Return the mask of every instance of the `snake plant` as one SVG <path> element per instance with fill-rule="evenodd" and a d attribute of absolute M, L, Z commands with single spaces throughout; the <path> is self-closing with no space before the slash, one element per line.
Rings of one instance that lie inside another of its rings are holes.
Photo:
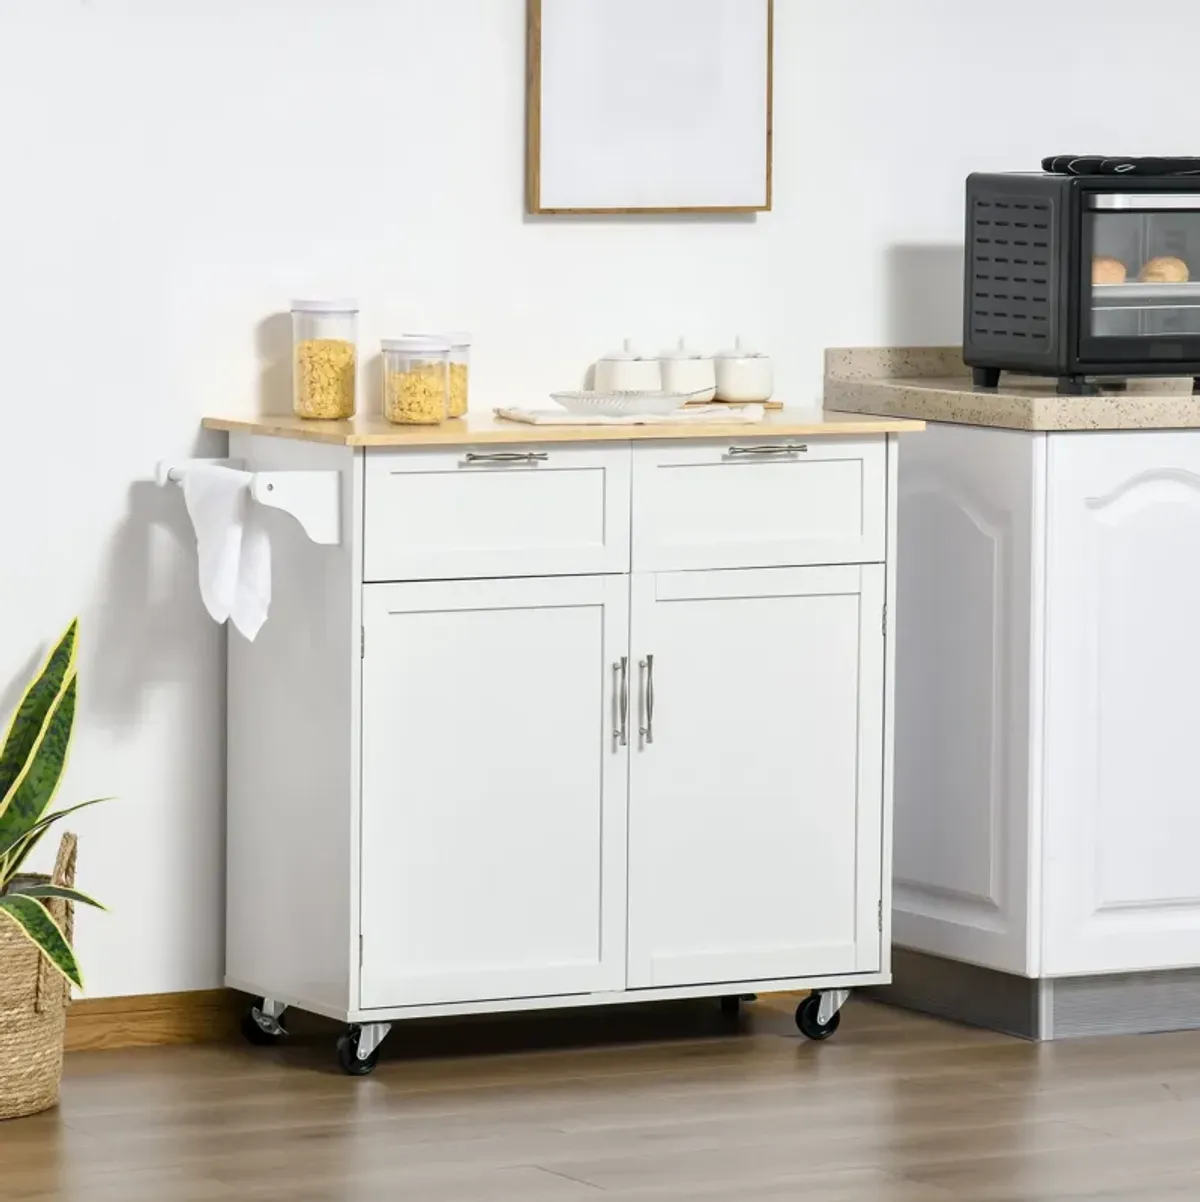
<path fill-rule="evenodd" d="M 81 988 L 82 979 L 74 951 L 44 902 L 53 897 L 95 906 L 99 904 L 78 890 L 44 882 L 21 871 L 25 861 L 51 826 L 65 816 L 105 799 L 86 802 L 48 814 L 64 770 L 73 727 L 77 695 L 76 644 L 78 621 L 72 621 L 17 705 L 0 749 L 0 917 L 10 919 L 68 981 Z"/>

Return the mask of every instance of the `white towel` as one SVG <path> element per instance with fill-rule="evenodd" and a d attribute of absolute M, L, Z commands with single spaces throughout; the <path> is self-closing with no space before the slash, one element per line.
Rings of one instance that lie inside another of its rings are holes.
<path fill-rule="evenodd" d="M 761 404 L 749 404 L 743 407 L 733 408 L 727 405 L 691 407 L 663 415 L 605 415 L 573 414 L 561 409 L 539 410 L 514 407 L 496 408 L 495 413 L 497 417 L 510 421 L 534 425 L 567 425 L 606 426 L 676 424 L 753 424 L 763 421 L 765 410 Z"/>
<path fill-rule="evenodd" d="M 247 639 L 253 641 L 267 617 L 271 596 L 271 565 L 270 544 L 258 510 L 250 498 L 251 473 L 213 464 L 193 464 L 184 471 L 182 485 L 186 506 L 197 537 L 200 595 L 211 617 L 220 624 L 229 619 Z"/>

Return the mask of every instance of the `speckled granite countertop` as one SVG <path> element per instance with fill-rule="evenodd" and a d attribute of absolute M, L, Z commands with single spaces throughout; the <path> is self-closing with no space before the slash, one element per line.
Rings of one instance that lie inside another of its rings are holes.
<path fill-rule="evenodd" d="M 956 348 L 834 348 L 827 350 L 824 402 L 826 410 L 1033 431 L 1059 431 L 1200 428 L 1200 396 L 1193 396 L 1191 379 L 1131 379 L 1127 390 L 1085 397 L 1058 396 L 1054 380 L 1005 374 L 998 390 L 975 388 Z"/>

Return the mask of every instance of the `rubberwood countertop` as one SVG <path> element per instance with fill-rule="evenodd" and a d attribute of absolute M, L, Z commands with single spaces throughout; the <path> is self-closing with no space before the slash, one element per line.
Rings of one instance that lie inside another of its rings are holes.
<path fill-rule="evenodd" d="M 474 444 L 600 442 L 733 438 L 744 439 L 791 437 L 837 437 L 916 432 L 924 428 L 924 421 L 827 411 L 786 408 L 767 412 L 761 422 L 752 424 L 717 421 L 632 425 L 578 426 L 534 426 L 500 419 L 489 412 L 469 413 L 466 417 L 428 426 L 404 426 L 391 424 L 379 416 L 362 416 L 342 421 L 305 420 L 291 415 L 246 418 L 206 417 L 202 423 L 206 429 L 303 440 L 350 447 L 448 447 Z"/>

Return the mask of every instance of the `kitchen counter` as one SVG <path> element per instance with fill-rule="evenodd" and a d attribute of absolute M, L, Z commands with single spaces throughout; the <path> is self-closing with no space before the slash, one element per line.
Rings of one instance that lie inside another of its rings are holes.
<path fill-rule="evenodd" d="M 208 417 L 202 425 L 211 430 L 279 437 L 347 447 L 449 447 L 480 444 L 584 443 L 725 438 L 844 437 L 920 431 L 925 426 L 921 420 L 786 408 L 767 412 L 760 423 L 748 424 L 723 421 L 629 425 L 580 426 L 533 426 L 500 419 L 490 412 L 470 413 L 464 418 L 429 426 L 403 426 L 391 424 L 378 415 L 361 416 L 345 421 L 313 421 L 289 415 L 246 418 Z"/>
<path fill-rule="evenodd" d="M 1007 374 L 996 391 L 974 387 L 957 348 L 918 348 L 904 349 L 836 348 L 826 352 L 825 406 L 828 410 L 1025 431 L 1060 431 L 1200 428 L 1200 397 L 1193 396 L 1191 378 L 1131 380 L 1126 391 L 1106 391 L 1096 396 L 1059 396 L 1055 380 Z"/>
<path fill-rule="evenodd" d="M 956 349 L 828 351 L 826 405 L 929 420 L 927 432 L 899 447 L 896 714 L 895 953 L 893 999 L 913 1007 L 1039 1039 L 1200 1027 L 1200 864 L 1194 851 L 1200 828 L 1196 799 L 1194 688 L 1200 669 L 1200 409 L 1187 381 L 1138 381 L 1126 393 L 1060 398 L 1051 383 L 1008 376 L 998 393 L 974 389 Z"/>

